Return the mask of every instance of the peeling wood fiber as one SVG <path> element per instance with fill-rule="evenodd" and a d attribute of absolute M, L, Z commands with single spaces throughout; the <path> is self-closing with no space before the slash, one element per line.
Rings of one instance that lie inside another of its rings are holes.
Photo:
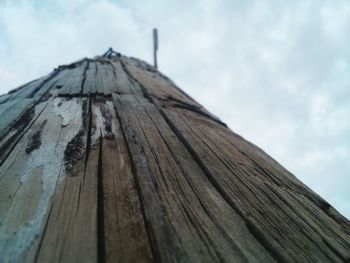
<path fill-rule="evenodd" d="M 264 152 L 233 132 L 219 119 L 204 108 L 153 67 L 140 60 L 110 53 L 108 56 L 98 56 L 93 59 L 83 59 L 69 65 L 60 66 L 48 75 L 28 83 L 0 97 L 0 262 L 350 262 L 350 224 L 347 219 Z"/>

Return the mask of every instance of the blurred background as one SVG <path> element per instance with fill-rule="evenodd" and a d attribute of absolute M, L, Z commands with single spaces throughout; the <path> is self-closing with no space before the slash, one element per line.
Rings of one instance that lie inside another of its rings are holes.
<path fill-rule="evenodd" d="M 350 32 L 350 2 L 346 0 L 259 1 L 217 0 L 170 1 L 110 0 L 26 0 L 10 1 L 0 0 L 0 94 L 4 93 L 18 86 L 48 73 L 60 64 L 70 63 L 83 57 L 91 57 L 105 52 L 110 46 L 124 55 L 138 57 L 152 64 L 152 28 L 157 26 L 159 35 L 158 68 L 206 108 L 224 121 L 235 131 L 264 150 L 350 219 Z"/>

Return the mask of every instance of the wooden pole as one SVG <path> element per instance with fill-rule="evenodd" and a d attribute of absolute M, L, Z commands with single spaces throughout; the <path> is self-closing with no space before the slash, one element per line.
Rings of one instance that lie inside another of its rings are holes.
<path fill-rule="evenodd" d="M 350 263 L 350 222 L 318 195 L 313 192 L 263 151 L 234 133 L 221 121 L 189 96 L 164 75 L 148 69 L 152 66 L 137 59 L 121 56 L 111 49 L 105 56 L 76 62 L 62 66 L 51 74 L 31 82 L 0 97 L 0 262 L 74 263 L 79 262 L 103 263 L 118 262 L 344 262 Z M 174 66 L 182 67 L 182 63 L 174 60 Z M 213 78 L 221 78 L 213 73 Z"/>
<path fill-rule="evenodd" d="M 158 35 L 157 30 L 155 27 L 153 30 L 153 48 L 154 62 L 154 66 L 157 70 L 158 67 L 157 66 L 157 58 L 158 42 Z"/>

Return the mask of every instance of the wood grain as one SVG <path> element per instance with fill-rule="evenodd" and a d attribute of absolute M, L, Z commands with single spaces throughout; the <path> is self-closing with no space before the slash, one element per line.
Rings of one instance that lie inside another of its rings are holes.
<path fill-rule="evenodd" d="M 83 59 L 72 64 L 60 66 L 48 75 L 26 84 L 0 97 L 0 262 L 350 262 L 350 222 L 330 205 L 260 149 L 233 132 L 220 119 L 213 115 L 153 67 L 139 59 L 117 56 L 98 56 L 93 59 Z"/>

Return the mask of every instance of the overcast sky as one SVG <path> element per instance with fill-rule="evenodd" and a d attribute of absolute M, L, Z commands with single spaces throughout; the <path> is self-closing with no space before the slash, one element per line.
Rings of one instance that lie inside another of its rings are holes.
<path fill-rule="evenodd" d="M 45 0 L 12 1 L 0 0 L 0 93 L 4 93 L 24 83 L 48 73 L 59 64 L 69 63 L 86 56 L 90 57 L 105 52 L 109 46 L 124 54 L 152 62 L 151 29 L 158 26 L 160 39 L 159 62 L 160 70 L 214 114 L 218 116 L 236 132 L 263 149 L 350 219 L 350 1 L 335 0 L 329 1 L 313 0 L 285 1 L 237 0 L 149 1 L 133 0 L 117 1 L 57 0 L 53 1 Z"/>

